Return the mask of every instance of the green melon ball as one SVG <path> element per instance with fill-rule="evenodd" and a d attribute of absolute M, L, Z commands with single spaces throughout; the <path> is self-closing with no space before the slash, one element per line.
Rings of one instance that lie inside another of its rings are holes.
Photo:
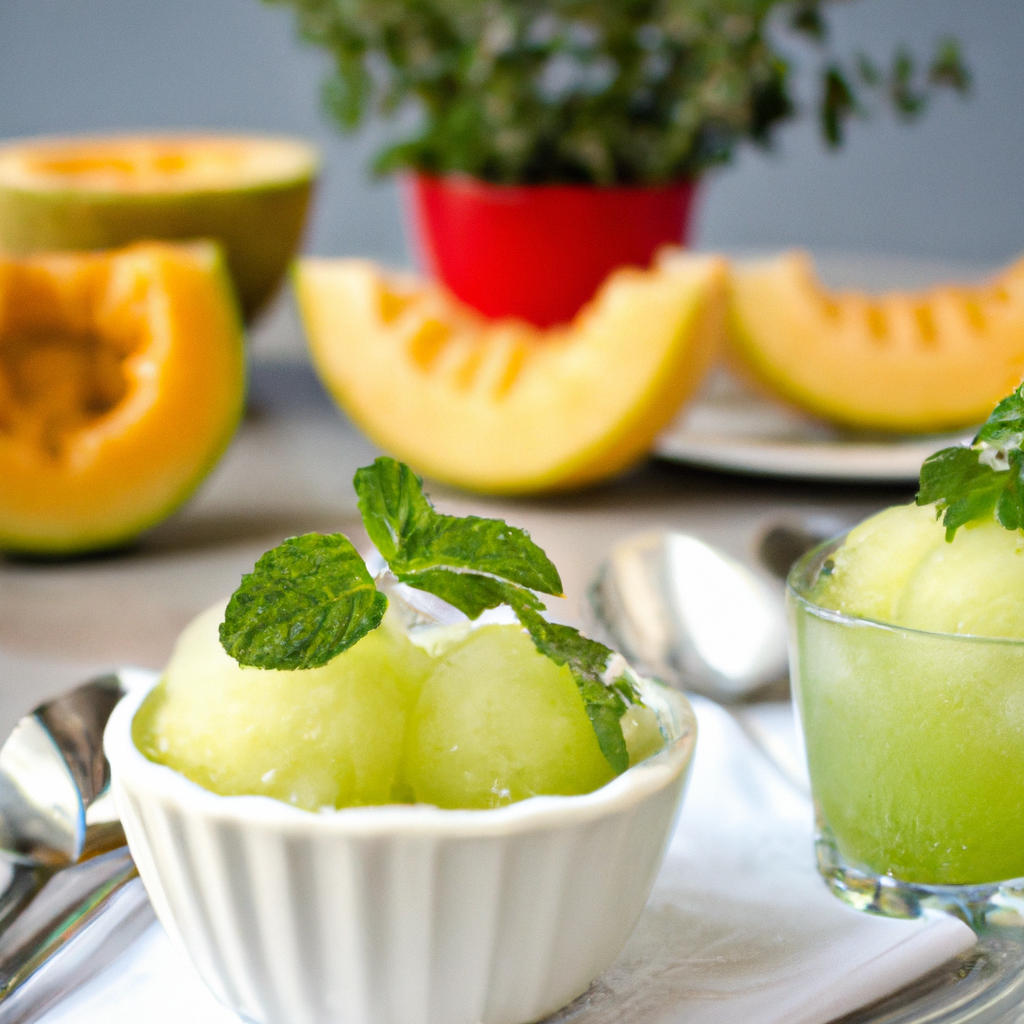
<path fill-rule="evenodd" d="M 919 630 L 1024 639 L 1024 536 L 1018 531 L 1009 531 L 991 519 L 959 529 L 952 543 L 938 545 L 921 561 L 907 586 L 896 610 L 894 622 Z"/>
<path fill-rule="evenodd" d="M 322 668 L 300 671 L 278 671 L 239 666 L 220 646 L 218 631 L 225 605 L 217 605 L 199 616 L 181 635 L 162 682 L 140 709 L 132 728 L 136 745 L 151 759 L 170 766 L 202 786 L 222 795 L 255 794 L 270 796 L 305 809 L 389 803 L 407 796 L 401 777 L 401 756 L 407 721 L 431 662 L 429 655 L 413 644 L 389 614 L 382 625 Z"/>
<path fill-rule="evenodd" d="M 622 730 L 631 766 L 640 762 L 660 751 L 665 745 L 665 738 L 656 714 L 651 708 L 641 704 L 636 704 L 629 707 L 620 720 Z"/>
<path fill-rule="evenodd" d="M 817 604 L 846 614 L 886 622 L 894 622 L 904 592 L 922 560 L 944 543 L 944 527 L 936 520 L 935 507 L 910 504 L 889 508 L 869 518 L 850 531 L 841 547 L 831 557 L 831 571 L 821 575 L 810 596 Z"/>
<path fill-rule="evenodd" d="M 490 625 L 474 630 L 469 636 L 448 648 L 424 682 L 410 723 L 405 752 L 405 777 L 416 800 L 446 808 L 492 808 L 537 795 L 572 795 L 590 792 L 611 780 L 614 773 L 600 749 L 572 673 L 538 653 L 528 635 L 518 625 Z M 664 744 L 655 716 L 645 706 L 631 709 L 624 729 L 633 755 L 644 757 Z"/>
<path fill-rule="evenodd" d="M 1004 529 L 993 517 L 958 529 L 951 544 L 945 541 L 945 528 L 936 516 L 935 507 L 910 504 L 889 508 L 857 526 L 831 558 L 831 572 L 821 575 L 810 596 L 821 605 L 852 615 L 924 631 L 1024 639 L 1024 534 Z"/>

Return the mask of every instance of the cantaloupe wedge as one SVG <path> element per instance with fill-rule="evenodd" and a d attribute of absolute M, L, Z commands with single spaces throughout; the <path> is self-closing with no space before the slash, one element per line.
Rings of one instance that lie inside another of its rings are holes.
<path fill-rule="evenodd" d="M 488 321 L 431 283 L 387 274 L 372 263 L 354 260 L 301 260 L 296 273 L 296 289 L 315 366 L 341 407 L 378 445 L 431 477 L 485 493 L 522 493 L 574 487 L 615 474 L 642 457 L 685 400 L 695 391 L 720 349 L 724 327 L 725 263 L 717 258 L 690 257 L 650 271 L 618 270 L 570 325 L 543 331 L 515 320 Z"/>
<path fill-rule="evenodd" d="M 795 251 L 770 261 L 736 265 L 730 278 L 730 350 L 753 377 L 781 397 L 807 411 L 849 427 L 891 431 L 928 432 L 963 427 L 984 420 L 998 400 L 1018 385 L 1024 373 L 1024 259 L 985 284 L 974 286 L 941 286 L 918 292 L 894 292 L 874 297 L 855 292 L 832 292 L 820 285 L 808 255 Z"/>

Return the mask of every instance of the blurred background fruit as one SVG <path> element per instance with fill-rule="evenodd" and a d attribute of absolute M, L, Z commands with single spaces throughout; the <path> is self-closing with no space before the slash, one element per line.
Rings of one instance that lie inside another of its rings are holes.
<path fill-rule="evenodd" d="M 813 414 L 853 428 L 890 431 L 925 432 L 966 427 L 984 420 L 995 404 L 1024 378 L 1024 260 L 1017 262 L 987 282 L 979 285 L 941 285 L 917 292 L 895 291 L 873 296 L 861 292 L 828 290 L 817 279 L 812 261 L 804 252 L 790 252 L 772 260 L 734 264 L 730 277 L 729 349 L 739 367 L 777 396 Z"/>
<path fill-rule="evenodd" d="M 245 319 L 251 320 L 278 290 L 290 259 L 298 250 L 319 158 L 311 145 L 295 140 L 267 136 L 149 135 L 23 139 L 0 145 L 0 252 L 16 255 L 50 251 L 99 250 L 146 239 L 184 240 L 209 237 L 222 245 Z"/>
<path fill-rule="evenodd" d="M 146 243 L 106 253 L 50 254 L 19 258 L 0 256 L 0 549 L 32 554 L 73 554 L 120 545 L 167 516 L 189 497 L 223 453 L 240 419 L 244 394 L 244 345 L 238 312 L 222 254 L 212 242 L 181 245 Z"/>
<path fill-rule="evenodd" d="M 642 457 L 685 400 L 695 392 L 719 352 L 724 325 L 725 264 L 717 258 L 688 257 L 648 271 L 625 269 L 615 272 L 570 325 L 541 331 L 517 320 L 487 320 L 435 285 L 412 278 L 395 278 L 366 260 L 300 260 L 295 284 L 313 359 L 323 381 L 342 408 L 378 445 L 434 478 L 484 492 L 519 493 L 575 487 L 613 475 Z"/>

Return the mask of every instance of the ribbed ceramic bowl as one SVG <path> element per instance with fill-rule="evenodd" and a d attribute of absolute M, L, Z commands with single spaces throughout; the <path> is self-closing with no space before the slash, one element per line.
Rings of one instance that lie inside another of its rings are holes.
<path fill-rule="evenodd" d="M 536 797 L 498 809 L 455 811 L 420 805 L 399 805 L 310 813 L 262 796 L 218 796 L 142 756 L 131 740 L 131 721 L 150 687 L 136 689 L 112 713 L 104 739 L 114 793 L 129 845 L 160 921 L 218 998 L 246 1018 L 269 1024 L 510 1024 L 536 1021 L 577 998 L 619 953 L 646 903 L 673 827 L 693 756 L 697 728 L 692 710 L 682 695 L 648 683 L 645 698 L 656 709 L 669 739 L 665 749 L 591 794 L 571 797 Z"/>

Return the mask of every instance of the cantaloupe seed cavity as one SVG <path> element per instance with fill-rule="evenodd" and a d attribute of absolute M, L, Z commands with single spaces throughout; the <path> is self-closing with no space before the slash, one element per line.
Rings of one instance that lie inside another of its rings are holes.
<path fill-rule="evenodd" d="M 60 460 L 66 455 L 74 436 L 117 407 L 126 396 L 129 384 L 124 365 L 127 353 L 95 333 L 74 333 L 35 330 L 0 336 L 0 431 L 19 437 L 51 460 Z"/>
<path fill-rule="evenodd" d="M 88 277 L 75 282 L 77 294 L 62 294 L 54 281 L 36 291 L 37 302 L 14 323 L 0 323 L 0 432 L 15 438 L 48 461 L 59 462 L 67 459 L 76 436 L 113 411 L 128 395 L 130 384 L 125 365 L 126 359 L 143 345 L 142 323 L 120 321 L 117 333 L 108 335 L 98 330 L 89 314 L 89 292 L 105 291 L 106 281 Z M 55 324 L 46 299 L 54 306 L 78 305 L 80 309 L 74 323 Z"/>

